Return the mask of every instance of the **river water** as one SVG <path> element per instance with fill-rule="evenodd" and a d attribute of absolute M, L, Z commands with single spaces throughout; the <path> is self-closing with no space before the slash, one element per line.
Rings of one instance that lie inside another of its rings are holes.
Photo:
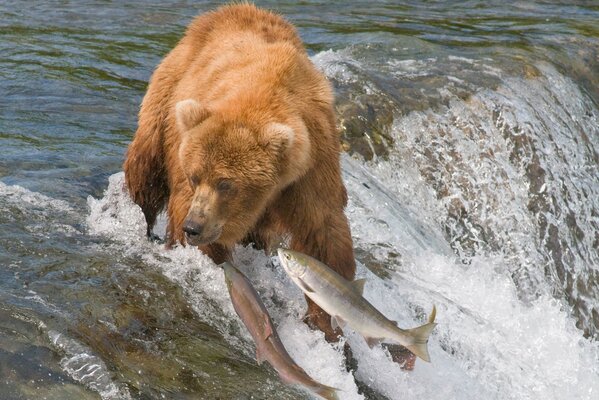
<path fill-rule="evenodd" d="M 439 323 L 430 341 L 431 364 L 418 362 L 413 372 L 402 371 L 381 348 L 371 350 L 349 329 L 346 336 L 359 363 L 356 372 L 346 372 L 342 349 L 327 344 L 319 333 L 310 331 L 300 320 L 305 307 L 303 298 L 275 259 L 246 247 L 235 250 L 236 262 L 259 290 L 291 355 L 317 380 L 340 389 L 341 399 L 598 399 L 599 387 L 599 5 L 592 1 L 520 1 L 408 2 L 258 2 L 281 13 L 296 24 L 313 60 L 334 84 L 344 150 L 343 171 L 350 198 L 347 210 L 355 243 L 359 277 L 368 278 L 364 296 L 403 327 L 419 325 L 436 303 Z M 169 251 L 144 239 L 143 216 L 123 191 L 122 161 L 136 126 L 136 114 L 150 74 L 196 14 L 215 7 L 217 1 L 74 1 L 0 2 L 0 399 L 310 399 L 309 393 L 282 385 L 269 366 L 256 366 L 252 342 L 230 305 L 222 272 L 195 249 L 179 248 Z"/>

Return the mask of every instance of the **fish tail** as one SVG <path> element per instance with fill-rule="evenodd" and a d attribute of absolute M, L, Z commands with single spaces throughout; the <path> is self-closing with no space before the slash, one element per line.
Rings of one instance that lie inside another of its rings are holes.
<path fill-rule="evenodd" d="M 405 332 L 407 335 L 411 336 L 414 340 L 414 344 L 405 347 L 417 356 L 427 362 L 430 362 L 430 357 L 428 351 L 427 344 L 431 333 L 434 328 L 437 324 L 432 322 L 416 328 L 410 329 Z"/>
<path fill-rule="evenodd" d="M 326 400 L 339 400 L 338 396 L 337 395 L 337 390 L 340 390 L 339 389 L 321 384 L 314 391 L 316 393 Z"/>

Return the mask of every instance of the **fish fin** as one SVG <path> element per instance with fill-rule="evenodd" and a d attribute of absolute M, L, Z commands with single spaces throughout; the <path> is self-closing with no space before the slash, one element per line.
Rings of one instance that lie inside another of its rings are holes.
<path fill-rule="evenodd" d="M 365 337 L 364 338 L 368 345 L 371 349 L 381 343 L 381 339 L 377 338 Z"/>
<path fill-rule="evenodd" d="M 338 316 L 332 316 L 331 319 L 331 324 L 333 329 L 335 329 L 339 328 L 343 329 L 347 322 L 340 317 Z"/>
<path fill-rule="evenodd" d="M 428 323 L 419 327 L 407 330 L 404 333 L 414 338 L 414 344 L 405 347 L 417 356 L 425 361 L 430 362 L 430 358 L 427 347 L 428 340 L 431 333 L 434 328 L 437 324 L 435 323 Z"/>
<path fill-rule="evenodd" d="M 298 278 L 297 280 L 301 288 L 305 291 L 309 293 L 314 293 L 315 291 L 307 284 L 302 280 Z"/>
<path fill-rule="evenodd" d="M 434 323 L 436 316 L 436 307 L 437 306 L 433 305 L 433 308 L 429 316 L 428 321 L 429 325 L 431 323 Z"/>
<path fill-rule="evenodd" d="M 316 381 L 309 376 L 299 365 L 295 364 L 293 368 L 300 373 L 307 376 L 311 383 L 304 383 L 305 386 L 322 397 L 327 400 L 339 400 L 336 392 L 340 390 L 340 389 L 322 384 Z M 282 382 L 289 385 L 293 385 L 299 383 L 298 380 L 288 374 L 279 372 L 279 376 Z"/>
<path fill-rule="evenodd" d="M 258 346 L 256 349 L 256 358 L 258 365 L 260 365 L 266 360 L 259 348 Z"/>
<path fill-rule="evenodd" d="M 360 279 L 352 281 L 351 284 L 355 292 L 357 293 L 361 296 L 363 296 L 364 287 L 366 282 L 366 279 L 364 278 L 362 279 Z"/>
<path fill-rule="evenodd" d="M 332 387 L 320 384 L 318 388 L 313 389 L 315 393 L 316 393 L 322 397 L 327 400 L 339 400 L 339 398 L 336 393 L 339 389 Z"/>
<path fill-rule="evenodd" d="M 264 315 L 264 340 L 267 340 L 273 333 L 272 325 L 268 315 Z"/>

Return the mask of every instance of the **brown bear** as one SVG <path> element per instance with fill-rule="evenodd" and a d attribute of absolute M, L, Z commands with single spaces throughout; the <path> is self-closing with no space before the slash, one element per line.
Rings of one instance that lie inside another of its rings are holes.
<path fill-rule="evenodd" d="M 344 211 L 348 196 L 340 175 L 340 143 L 335 124 L 332 91 L 327 81 L 311 62 L 294 27 L 280 16 L 247 3 L 222 7 L 199 16 L 190 24 L 184 36 L 154 71 L 140 109 L 138 129 L 128 151 L 124 165 L 127 187 L 132 198 L 144 212 L 149 236 L 158 214 L 166 204 L 168 216 L 167 247 L 179 243 L 197 246 L 217 263 L 227 260 L 235 244 L 249 240 L 268 247 L 278 237 L 289 237 L 290 247 L 321 260 L 349 280 L 354 279 L 355 265 L 350 229 Z M 307 321 L 324 332 L 328 340 L 335 340 L 340 332 L 332 329 L 329 316 L 308 299 Z"/>

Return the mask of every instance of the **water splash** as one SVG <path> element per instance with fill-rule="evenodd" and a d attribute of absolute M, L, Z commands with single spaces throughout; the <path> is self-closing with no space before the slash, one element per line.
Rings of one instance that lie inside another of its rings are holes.
<path fill-rule="evenodd" d="M 369 350 L 360 338 L 348 331 L 348 341 L 354 350 L 359 362 L 357 377 L 391 399 L 412 395 L 433 399 L 462 398 L 534 398 L 539 393 L 545 398 L 558 398 L 566 393 L 574 393 L 580 398 L 587 398 L 598 390 L 597 343 L 584 339 L 560 304 L 549 297 L 541 297 L 531 304 L 522 304 L 502 258 L 478 257 L 469 265 L 462 265 L 445 246 L 436 247 L 434 240 L 440 236 L 429 223 L 419 223 L 416 212 L 386 195 L 378 197 L 359 180 L 348 179 L 353 233 L 364 243 L 377 244 L 382 240 L 410 255 L 403 264 L 390 268 L 391 279 L 380 279 L 359 263 L 358 276 L 368 278 L 365 296 L 388 316 L 406 327 L 414 326 L 423 320 L 433 302 L 439 309 L 439 325 L 430 343 L 433 364 L 419 363 L 415 372 L 408 375 L 391 362 L 383 349 Z M 99 200 L 90 199 L 91 213 L 88 221 L 93 230 L 115 241 L 119 249 L 126 247 L 182 286 L 199 317 L 211 323 L 224 333 L 233 346 L 241 346 L 248 355 L 252 354 L 251 340 L 238 321 L 227 297 L 221 271 L 195 249 L 179 248 L 168 251 L 143 239 L 143 215 L 123 191 L 122 174 L 112 176 L 105 197 Z M 360 398 L 352 378 L 344 369 L 340 350 L 327 344 L 320 333 L 309 331 L 300 321 L 305 305 L 300 290 L 293 285 L 278 265 L 278 261 L 251 249 L 238 248 L 235 253 L 236 262 L 251 279 L 263 297 L 290 353 L 302 367 L 325 383 L 342 388 L 344 398 Z M 379 227 L 368 223 L 378 211 L 370 207 L 366 199 L 385 199 L 397 215 L 396 220 L 388 215 L 382 216 L 388 225 L 400 229 L 395 223 L 411 221 L 413 231 L 393 239 L 393 233 L 381 237 Z M 365 176 L 362 167 L 349 160 L 344 160 L 345 176 Z M 373 187 L 387 187 L 370 175 L 366 175 Z M 563 364 L 570 373 L 564 374 Z M 428 245 L 421 245 L 425 237 Z"/>
<path fill-rule="evenodd" d="M 222 270 L 195 248 L 177 247 L 171 250 L 165 250 L 163 245 L 148 242 L 145 238 L 144 219 L 140 209 L 130 199 L 124 188 L 124 173 L 112 175 L 104 197 L 99 200 L 88 198 L 91 211 L 87 220 L 90 233 L 104 236 L 114 241 L 115 250 L 142 258 L 144 262 L 160 271 L 183 289 L 198 318 L 218 329 L 233 347 L 241 349 L 249 359 L 254 359 L 252 339 L 236 315 L 229 298 Z M 348 399 L 362 399 L 350 374 L 346 372 L 341 349 L 329 346 L 324 340 L 323 334 L 309 331 L 300 320 L 299 311 L 303 306 L 303 296 L 290 280 L 285 280 L 281 269 L 275 271 L 264 267 L 270 260 L 262 254 L 249 249 L 239 248 L 235 255 L 237 264 L 255 283 L 259 291 L 270 291 L 274 297 L 264 299 L 285 344 L 289 343 L 288 351 L 308 373 L 314 371 L 320 382 L 340 389 L 348 393 Z M 326 367 L 315 370 L 313 362 L 321 366 L 323 356 L 328 362 Z M 296 298 L 288 299 L 287 293 L 296 290 Z M 294 318 L 289 318 L 290 309 Z M 273 303 L 273 298 L 277 298 L 277 304 Z"/>
<path fill-rule="evenodd" d="M 406 201 L 428 209 L 415 213 L 421 218 L 433 219 L 444 228 L 444 234 L 454 250 L 466 264 L 475 255 L 502 256 L 519 290 L 519 297 L 530 302 L 539 296 L 551 295 L 568 303 L 586 335 L 596 335 L 599 328 L 599 293 L 595 282 L 599 281 L 599 185 L 599 110 L 591 97 L 572 80 L 545 62 L 531 63 L 516 56 L 508 63 L 501 59 L 448 54 L 441 48 L 435 48 L 437 56 L 411 59 L 408 47 L 396 52 L 367 45 L 320 53 L 312 59 L 333 82 L 340 94 L 341 124 L 345 135 L 362 135 L 374 153 L 386 156 L 384 160 L 374 158 L 370 165 L 374 175 L 383 179 L 388 190 Z M 347 109 L 364 123 L 347 126 L 343 111 Z M 368 139 L 377 132 L 385 144 L 383 151 Z M 344 103 L 348 101 L 362 105 L 357 109 Z M 363 112 L 375 107 L 376 113 Z M 416 191 L 416 199 L 409 198 Z"/>
<path fill-rule="evenodd" d="M 597 288 L 592 284 L 599 276 L 599 256 L 597 249 L 599 198 L 597 151 L 593 148 L 599 139 L 598 112 L 591 101 L 580 92 L 574 83 L 547 66 L 539 66 L 543 76 L 531 81 L 518 78 L 509 78 L 497 91 L 483 90 L 465 101 L 454 98 L 442 112 L 414 112 L 396 121 L 392 134 L 398 144 L 396 153 L 389 158 L 395 167 L 407 164 L 420 170 L 418 179 L 423 179 L 434 189 L 445 208 L 444 215 L 436 215 L 439 220 L 443 219 L 447 235 L 458 253 L 465 259 L 476 254 L 500 254 L 519 289 L 522 298 L 530 300 L 543 295 L 552 294 L 569 302 L 587 334 L 595 334 L 599 321 L 591 311 L 599 306 Z M 579 99 L 575 103 L 567 102 L 569 98 Z"/>
<path fill-rule="evenodd" d="M 478 255 L 470 258 L 469 264 L 464 264 L 447 250 L 447 245 L 437 246 L 433 240 L 441 235 L 430 224 L 407 222 L 422 214 L 413 207 L 421 198 L 398 194 L 394 205 L 388 194 L 382 196 L 370 182 L 367 187 L 347 178 L 346 182 L 350 195 L 351 227 L 361 246 L 369 248 L 384 246 L 408 255 L 399 259 L 390 258 L 383 252 L 373 253 L 388 270 L 389 281 L 374 280 L 376 289 L 365 291 L 369 300 L 388 316 L 395 316 L 403 327 L 407 316 L 416 317 L 427 311 L 422 305 L 433 302 L 437 305 L 439 324 L 435 331 L 432 347 L 434 375 L 441 370 L 452 371 L 458 381 L 463 378 L 457 371 L 475 380 L 473 390 L 461 395 L 457 386 L 453 388 L 451 398 L 511 398 L 515 399 L 538 398 L 559 398 L 570 393 L 575 398 L 591 398 L 599 389 L 599 344 L 582 336 L 569 312 L 559 301 L 548 295 L 541 296 L 530 302 L 523 302 L 509 270 L 509 260 L 501 255 Z M 397 170 L 394 164 L 379 162 L 375 167 L 377 176 L 385 178 L 377 187 L 400 188 L 404 180 L 392 180 Z M 385 209 L 399 211 L 399 217 L 390 218 L 391 213 L 381 214 L 380 209 L 370 204 L 376 200 L 386 202 Z M 344 159 L 345 176 L 356 176 L 355 168 L 366 169 Z M 413 395 L 422 395 L 413 381 L 404 390 Z M 390 377 L 383 370 L 378 380 L 384 389 Z M 388 229 L 383 229 L 370 221 L 383 218 Z M 428 376 L 427 386 L 434 386 L 438 383 Z M 428 238 L 426 246 L 422 246 L 423 237 Z M 430 194 L 423 191 L 423 200 Z M 409 181 L 418 181 L 414 175 Z M 572 372 L 564 375 L 564 369 Z M 426 398 L 432 395 L 426 390 Z M 362 269 L 358 275 L 365 276 Z M 367 373 L 368 378 L 376 374 Z"/>
<path fill-rule="evenodd" d="M 61 353 L 65 354 L 60 363 L 62 368 L 76 381 L 97 392 L 103 400 L 125 400 L 132 398 L 126 386 L 120 385 L 113 381 L 112 375 L 101 358 L 94 354 L 92 350 L 75 340 L 62 333 L 53 330 L 49 330 L 48 335 L 51 342 Z"/>

